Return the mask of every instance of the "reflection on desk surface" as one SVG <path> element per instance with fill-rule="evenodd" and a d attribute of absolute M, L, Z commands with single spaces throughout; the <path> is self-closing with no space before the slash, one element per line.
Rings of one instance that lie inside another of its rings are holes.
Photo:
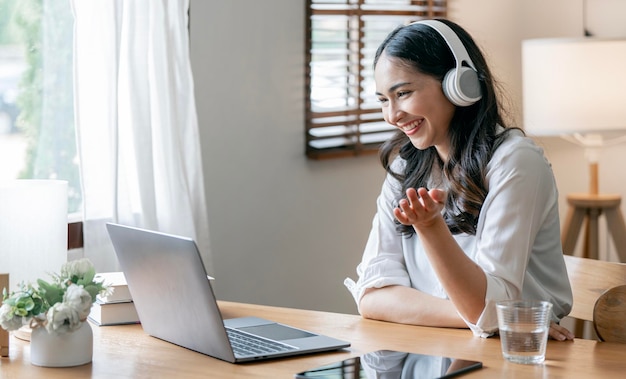
<path fill-rule="evenodd" d="M 380 350 L 332 364 L 319 367 L 297 374 L 295 378 L 314 378 L 321 379 L 325 378 L 344 379 L 422 379 L 451 378 L 472 370 L 481 368 L 483 363 L 447 357 L 417 354 L 385 350 Z"/>

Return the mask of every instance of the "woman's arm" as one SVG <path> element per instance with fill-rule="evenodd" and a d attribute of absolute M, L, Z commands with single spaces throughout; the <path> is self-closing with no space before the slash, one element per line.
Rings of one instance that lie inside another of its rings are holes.
<path fill-rule="evenodd" d="M 451 234 L 441 214 L 445 197 L 445 191 L 435 190 L 428 191 L 424 188 L 407 190 L 407 199 L 400 201 L 399 208 L 394 210 L 394 214 L 401 223 L 413 226 L 427 254 L 431 264 L 450 299 L 458 311 L 464 318 L 473 323 L 477 322 L 484 309 L 487 286 L 487 281 L 483 269 L 466 255 Z"/>
<path fill-rule="evenodd" d="M 381 288 L 371 288 L 367 290 L 361 300 L 359 308 L 362 316 L 365 318 L 398 323 L 414 325 L 438 327 L 467 328 L 466 323 L 458 315 L 456 309 L 450 300 L 433 297 L 410 287 L 398 286 L 389 286 Z M 551 338 L 560 341 L 574 340 L 574 333 L 552 321 L 549 333 Z"/>
<path fill-rule="evenodd" d="M 444 327 L 467 328 L 466 324 L 458 314 L 451 301 L 426 294 L 410 287 L 394 285 L 381 288 L 373 288 L 367 289 L 359 304 L 359 309 L 362 316 L 366 318 L 399 323 L 416 325 Z"/>

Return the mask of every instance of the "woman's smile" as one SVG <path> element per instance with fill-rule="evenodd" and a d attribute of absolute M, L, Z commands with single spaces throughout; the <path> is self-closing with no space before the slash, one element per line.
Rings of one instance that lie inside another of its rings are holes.
<path fill-rule="evenodd" d="M 409 136 L 413 135 L 419 131 L 421 125 L 424 120 L 425 119 L 418 119 L 420 120 L 415 120 L 405 125 L 397 124 L 397 127 L 403 131 L 407 136 Z"/>

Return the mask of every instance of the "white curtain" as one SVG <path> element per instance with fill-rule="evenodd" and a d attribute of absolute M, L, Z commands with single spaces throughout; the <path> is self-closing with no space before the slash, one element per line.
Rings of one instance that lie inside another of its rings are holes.
<path fill-rule="evenodd" d="M 208 272 L 212 272 L 198 127 L 189 54 L 188 14 L 189 0 L 72 0 L 75 22 L 74 56 L 76 120 L 84 204 L 84 255 L 92 260 L 99 272 L 119 270 L 104 224 L 109 221 L 190 237 L 196 240 Z"/>

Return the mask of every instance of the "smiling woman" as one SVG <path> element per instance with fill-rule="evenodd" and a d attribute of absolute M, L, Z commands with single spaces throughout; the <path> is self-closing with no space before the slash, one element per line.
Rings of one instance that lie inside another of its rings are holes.
<path fill-rule="evenodd" d="M 382 145 L 379 158 L 387 174 L 377 201 L 377 210 L 361 262 L 357 268 L 358 280 L 347 279 L 345 283 L 364 317 L 401 323 L 456 328 L 466 326 L 477 336 L 488 337 L 498 331 L 495 303 L 508 299 L 532 299 L 549 301 L 553 304 L 550 336 L 561 341 L 574 336 L 556 323 L 571 311 L 572 297 L 560 241 L 557 187 L 551 168 L 541 149 L 519 129 L 505 124 L 497 97 L 496 82 L 481 50 L 466 30 L 449 19 L 419 21 L 393 29 L 376 51 L 374 65 L 376 88 L 386 122 L 397 127 L 396 134 Z"/>

